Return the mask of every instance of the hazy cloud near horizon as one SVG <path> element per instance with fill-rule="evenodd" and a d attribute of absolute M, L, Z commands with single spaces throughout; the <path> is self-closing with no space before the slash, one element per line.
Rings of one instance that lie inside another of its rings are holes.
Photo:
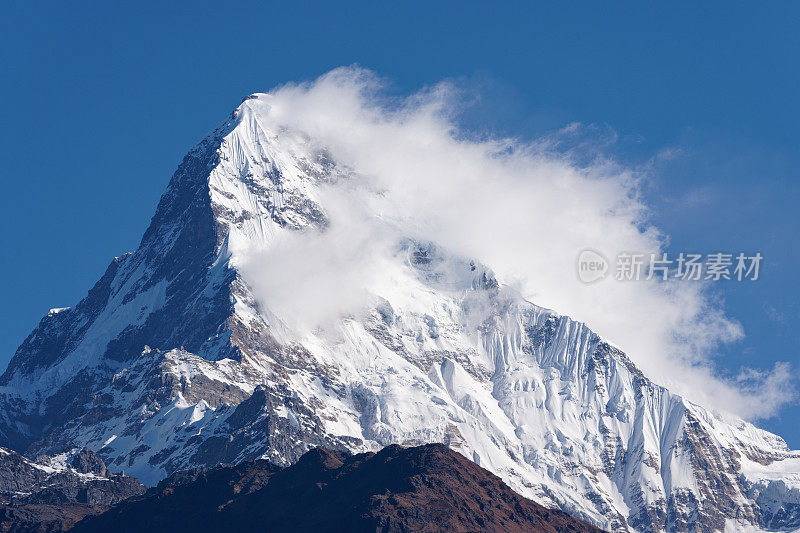
<path fill-rule="evenodd" d="M 707 285 L 698 282 L 658 281 L 581 283 L 576 276 L 576 258 L 581 249 L 592 248 L 611 258 L 622 252 L 659 253 L 666 238 L 648 222 L 648 209 L 638 193 L 644 170 L 624 167 L 602 156 L 579 160 L 563 147 L 562 135 L 577 126 L 569 124 L 560 134 L 531 141 L 479 138 L 458 128 L 456 119 L 465 101 L 454 86 L 445 82 L 404 98 L 387 98 L 382 80 L 369 70 L 350 67 L 337 69 L 309 83 L 284 85 L 268 93 L 269 118 L 274 124 L 301 131 L 330 151 L 334 160 L 354 170 L 343 191 L 332 191 L 324 204 L 332 224 L 322 235 L 302 235 L 256 259 L 271 264 L 268 279 L 254 274 L 256 290 L 268 302 L 298 316 L 313 306 L 310 322 L 363 303 L 363 294 L 388 265 L 389 243 L 400 235 L 432 241 L 461 256 L 475 258 L 493 269 L 501 281 L 515 285 L 528 300 L 581 321 L 625 351 L 645 373 L 659 383 L 703 405 L 751 419 L 771 416 L 795 397 L 794 380 L 788 363 L 769 369 L 743 369 L 739 376 L 721 377 L 713 364 L 717 347 L 743 337 L 742 326 L 728 316 Z"/>

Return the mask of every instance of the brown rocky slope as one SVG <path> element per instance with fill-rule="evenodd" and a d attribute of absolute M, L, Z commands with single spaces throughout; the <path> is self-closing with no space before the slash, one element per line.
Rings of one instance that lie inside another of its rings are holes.
<path fill-rule="evenodd" d="M 560 511 L 548 509 L 518 495 L 497 477 L 444 445 L 430 444 L 408 448 L 392 445 L 376 453 L 350 455 L 344 452 L 318 448 L 307 453 L 294 465 L 282 470 L 264 461 L 242 463 L 236 466 L 178 472 L 143 495 L 125 501 L 104 514 L 84 519 L 74 528 L 74 532 L 193 531 L 271 531 L 316 532 L 349 531 L 391 532 L 412 531 L 595 532 L 599 530 Z"/>

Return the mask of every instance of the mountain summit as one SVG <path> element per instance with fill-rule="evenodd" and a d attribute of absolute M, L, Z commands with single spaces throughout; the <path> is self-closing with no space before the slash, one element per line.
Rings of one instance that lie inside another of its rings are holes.
<path fill-rule="evenodd" d="M 281 279 L 268 253 L 296 235 L 323 235 L 331 230 L 329 191 L 345 194 L 356 170 L 339 165 L 327 150 L 305 134 L 278 125 L 267 95 L 254 95 L 187 154 L 174 175 L 136 252 L 113 259 L 102 278 L 75 307 L 49 312 L 19 348 L 0 382 L 0 445 L 30 454 L 47 453 L 73 442 L 96 450 L 110 469 L 126 471 L 151 485 L 180 469 L 261 459 L 288 466 L 314 446 L 363 453 L 394 444 L 443 443 L 502 478 L 522 495 L 609 530 L 661 531 L 714 530 L 737 527 L 782 530 L 800 527 L 800 452 L 790 451 L 782 439 L 741 420 L 716 415 L 652 382 L 618 349 L 580 323 L 520 298 L 477 259 L 450 254 L 446 244 L 399 234 L 388 251 L 381 280 L 371 280 L 363 302 L 323 327 L 300 327 L 269 299 L 257 298 L 257 275 Z"/>

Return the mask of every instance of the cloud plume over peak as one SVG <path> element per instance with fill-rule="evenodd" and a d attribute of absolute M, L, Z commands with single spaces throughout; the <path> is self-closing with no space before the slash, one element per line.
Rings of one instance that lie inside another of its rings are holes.
<path fill-rule="evenodd" d="M 464 257 L 473 257 L 492 268 L 501 282 L 517 284 L 522 294 L 537 304 L 574 317 L 620 347 L 654 380 L 706 406 L 750 418 L 771 416 L 794 397 L 792 374 L 785 364 L 768 371 L 746 371 L 737 378 L 722 378 L 716 373 L 712 358 L 719 346 L 742 338 L 742 327 L 726 313 L 703 282 L 657 281 L 580 283 L 574 265 L 579 252 L 589 247 L 612 259 L 620 252 L 661 253 L 665 237 L 647 222 L 648 211 L 639 194 L 639 172 L 598 156 L 582 162 L 563 147 L 575 125 L 570 125 L 559 135 L 533 140 L 479 138 L 458 128 L 456 120 L 465 101 L 455 87 L 445 82 L 403 98 L 389 97 L 380 78 L 368 70 L 353 67 L 337 69 L 310 83 L 282 85 L 265 96 L 273 125 L 298 130 L 329 151 L 336 162 L 354 170 L 341 192 L 331 192 L 325 203 L 331 225 L 320 235 L 298 235 L 255 260 L 270 262 L 273 283 L 250 270 L 256 291 L 273 305 L 302 318 L 309 309 L 315 309 L 305 320 L 315 323 L 331 312 L 343 312 L 362 304 L 372 285 L 385 275 L 392 243 L 399 235 L 436 243 Z M 292 287 L 298 290 L 284 295 L 279 287 Z"/>

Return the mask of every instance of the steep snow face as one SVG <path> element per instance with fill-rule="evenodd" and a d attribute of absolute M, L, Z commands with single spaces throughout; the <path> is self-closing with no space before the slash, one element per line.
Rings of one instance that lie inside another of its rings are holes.
<path fill-rule="evenodd" d="M 343 186 L 357 169 L 340 168 L 323 148 L 300 133 L 277 128 L 270 119 L 269 95 L 254 95 L 185 157 L 168 187 L 137 252 L 115 259 L 101 280 L 76 307 L 49 313 L 21 346 L 0 382 L 0 445 L 33 452 L 52 450 L 73 442 L 96 449 L 111 468 L 126 470 L 151 485 L 176 469 L 263 457 L 280 464 L 289 464 L 314 445 L 369 451 L 393 443 L 443 442 L 502 477 L 524 495 L 611 530 L 672 531 L 740 528 L 782 530 L 800 527 L 800 457 L 779 438 L 742 421 L 715 415 L 649 381 L 622 352 L 578 322 L 523 300 L 477 260 L 449 254 L 445 243 L 422 242 L 399 235 L 388 251 L 381 278 L 368 280 L 365 304 L 321 328 L 298 328 L 274 303 L 253 297 L 258 275 L 270 275 L 270 264 L 241 269 L 254 251 L 270 250 L 289 236 L 329 231 L 324 190 Z"/>

